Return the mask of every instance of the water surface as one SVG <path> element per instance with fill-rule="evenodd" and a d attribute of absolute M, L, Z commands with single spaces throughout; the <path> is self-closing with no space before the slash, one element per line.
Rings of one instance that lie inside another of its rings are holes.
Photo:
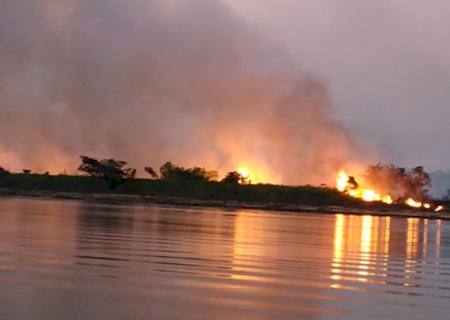
<path fill-rule="evenodd" d="M 435 220 L 343 215 L 293 214 L 272 212 L 240 211 L 163 206 L 133 206 L 109 205 L 83 202 L 9 198 L 0 198 L 0 319 L 219 319 L 424 319 L 428 317 L 447 319 L 450 312 L 450 241 L 447 235 L 450 228 L 449 222 Z"/>

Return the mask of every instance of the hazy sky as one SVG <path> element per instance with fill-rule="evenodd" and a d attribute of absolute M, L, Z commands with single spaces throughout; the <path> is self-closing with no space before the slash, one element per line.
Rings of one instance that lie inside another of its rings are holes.
<path fill-rule="evenodd" d="M 222 176 L 232 170 L 248 166 L 254 181 L 295 184 L 333 183 L 337 172 L 355 162 L 361 163 L 370 155 L 349 137 L 349 131 L 336 121 L 326 86 L 314 76 L 302 70 L 275 38 L 241 17 L 220 0 L 3 0 L 0 13 L 0 164 L 10 170 L 30 169 L 34 171 L 71 172 L 77 168 L 80 155 L 123 159 L 139 170 L 148 165 L 158 167 L 168 159 L 182 166 L 202 166 L 219 171 Z"/>
<path fill-rule="evenodd" d="M 158 166 L 168 159 L 185 166 L 201 165 L 224 173 L 242 166 L 250 166 L 266 181 L 294 184 L 332 182 L 339 168 L 382 161 L 406 166 L 425 165 L 427 169 L 450 169 L 450 149 L 446 146 L 450 133 L 448 104 L 450 87 L 450 2 L 433 0 L 370 0 L 221 0 L 2 0 L 0 20 L 0 165 L 14 171 L 26 167 L 39 171 L 59 172 L 63 169 L 75 170 L 81 154 L 102 158 L 111 157 L 127 160 L 133 167 Z"/>
<path fill-rule="evenodd" d="M 448 146 L 450 133 L 450 2 L 439 0 L 339 0 L 276 0 L 225 0 L 249 21 L 259 24 L 259 28 L 287 47 L 304 69 L 320 76 L 327 85 L 336 108 L 337 117 L 347 125 L 353 128 L 368 141 L 378 146 L 382 153 L 381 160 L 410 165 L 422 164 L 431 169 L 450 169 L 450 150 Z"/>

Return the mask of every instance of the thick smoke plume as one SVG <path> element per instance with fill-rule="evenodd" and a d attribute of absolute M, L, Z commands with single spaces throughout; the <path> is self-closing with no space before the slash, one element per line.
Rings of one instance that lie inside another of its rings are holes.
<path fill-rule="evenodd" d="M 149 165 L 157 166 L 168 160 L 184 166 L 199 165 L 225 173 L 245 164 L 273 182 L 297 184 L 330 181 L 340 166 L 351 158 L 352 146 L 344 130 L 332 120 L 330 105 L 324 87 L 312 77 L 301 72 L 282 50 L 268 41 L 218 0 L 3 0 L 0 12 L 0 164 L 8 169 L 18 170 L 24 168 L 57 172 L 65 168 L 71 171 L 78 166 L 79 155 L 84 154 L 102 158 L 113 157 L 129 161 L 130 165 L 139 168 Z"/>

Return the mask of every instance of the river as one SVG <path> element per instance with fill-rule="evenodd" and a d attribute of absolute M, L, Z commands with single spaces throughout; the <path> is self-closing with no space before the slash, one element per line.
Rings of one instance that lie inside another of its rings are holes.
<path fill-rule="evenodd" d="M 5 320 L 32 319 L 84 319 L 246 319 L 427 319 L 447 319 L 450 311 L 450 223 L 446 221 L 411 218 L 346 215 L 308 214 L 148 205 L 117 205 L 72 201 L 17 198 L 0 198 L 0 318 Z"/>

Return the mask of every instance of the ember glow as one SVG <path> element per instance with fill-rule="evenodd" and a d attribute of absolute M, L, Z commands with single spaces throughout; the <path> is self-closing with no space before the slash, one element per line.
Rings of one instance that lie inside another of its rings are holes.
<path fill-rule="evenodd" d="M 410 197 L 403 201 L 399 199 L 394 199 L 394 197 L 388 194 L 383 194 L 365 185 L 364 179 L 360 178 L 356 179 L 348 174 L 345 170 L 341 170 L 338 174 L 336 180 L 336 189 L 341 192 L 351 196 L 362 200 L 368 202 L 382 202 L 386 204 L 398 204 L 402 203 L 411 207 L 420 209 L 421 208 L 429 210 L 433 209 L 433 205 L 429 203 L 419 201 Z M 440 212 L 445 208 L 440 205 L 435 207 L 434 212 Z"/>

